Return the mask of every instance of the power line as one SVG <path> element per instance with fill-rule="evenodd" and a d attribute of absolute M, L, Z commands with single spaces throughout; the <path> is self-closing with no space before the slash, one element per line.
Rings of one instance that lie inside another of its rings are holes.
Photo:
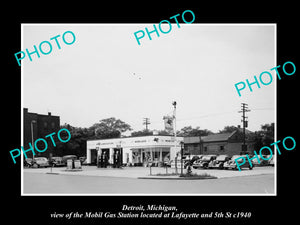
<path fill-rule="evenodd" d="M 179 122 L 191 120 L 196 120 L 201 118 L 212 117 L 220 116 L 228 114 L 232 114 L 237 111 L 234 110 L 234 111 L 221 112 L 217 113 L 213 113 L 196 116 L 186 117 L 181 118 L 179 116 L 177 120 Z M 274 108 L 255 108 L 248 111 L 251 112 L 261 110 L 274 110 Z M 154 120 L 156 121 L 152 121 L 151 124 L 158 124 L 162 123 L 162 120 Z M 139 123 L 132 123 L 137 125 Z M 171 114 L 171 111 L 170 113 L 167 114 Z M 143 125 L 145 125 L 144 122 Z"/>
<path fill-rule="evenodd" d="M 274 108 L 256 108 L 252 109 L 252 111 L 261 110 L 274 110 Z"/>

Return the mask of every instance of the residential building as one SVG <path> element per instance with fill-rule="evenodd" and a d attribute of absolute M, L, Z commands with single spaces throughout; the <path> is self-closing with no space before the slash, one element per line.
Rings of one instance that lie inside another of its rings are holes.
<path fill-rule="evenodd" d="M 60 128 L 60 117 L 51 115 L 51 111 L 46 115 L 36 113 L 28 112 L 28 108 L 23 108 L 23 146 L 25 150 L 30 148 L 29 147 L 29 143 L 33 144 L 36 139 L 40 138 L 44 138 L 48 135 L 54 132 L 57 132 Z M 40 153 L 42 152 L 35 151 L 36 155 L 34 156 L 42 156 L 49 157 L 49 154 L 54 148 L 50 139 L 51 138 L 49 138 L 47 151 Z M 29 151 L 26 153 L 28 158 L 32 158 L 32 153 L 33 152 Z M 44 150 L 44 147 L 39 148 Z M 42 145 L 44 144 L 42 143 L 37 143 Z"/>
<path fill-rule="evenodd" d="M 185 154 L 198 155 L 204 154 L 205 155 L 217 155 L 226 154 L 230 156 L 234 155 L 247 154 L 253 154 L 254 148 L 254 141 L 250 140 L 246 140 L 247 151 L 242 152 L 243 136 L 242 129 L 238 128 L 236 130 L 230 133 L 221 133 L 198 137 L 184 137 Z M 248 130 L 246 130 L 246 134 L 252 133 Z"/>

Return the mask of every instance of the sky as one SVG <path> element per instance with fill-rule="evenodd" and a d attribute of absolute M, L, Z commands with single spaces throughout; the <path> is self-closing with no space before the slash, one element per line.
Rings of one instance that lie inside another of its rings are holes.
<path fill-rule="evenodd" d="M 33 51 L 33 45 L 39 46 L 42 41 L 49 41 L 52 45 L 52 52 L 47 55 L 40 54 L 40 59 L 34 54 L 31 62 L 27 55 L 22 62 L 22 107 L 26 107 L 31 112 L 42 114 L 50 113 L 60 116 L 61 124 L 67 123 L 77 127 L 88 127 L 106 118 L 113 117 L 120 119 L 129 124 L 136 131 L 144 129 L 143 118 L 150 118 L 149 129 L 164 130 L 163 116 L 172 115 L 173 111 L 172 101 L 177 101 L 177 130 L 187 126 L 198 127 L 216 132 L 228 125 L 241 125 L 241 103 L 247 103 L 250 110 L 247 114 L 249 122 L 249 130 L 254 131 L 259 130 L 262 124 L 275 122 L 275 111 L 276 79 L 268 86 L 261 85 L 260 89 L 253 85 L 253 93 L 246 89 L 239 96 L 234 85 L 247 79 L 254 82 L 254 75 L 258 77 L 262 71 L 270 71 L 275 79 L 275 72 L 269 69 L 276 66 L 276 32 L 274 24 L 181 24 L 179 29 L 176 24 L 172 24 L 172 30 L 167 34 L 161 34 L 158 38 L 154 32 L 151 40 L 146 36 L 140 40 L 141 45 L 137 44 L 133 33 L 140 30 L 153 29 L 153 24 L 22 24 L 22 51 L 28 48 L 29 52 Z M 73 44 L 67 45 L 62 41 L 61 36 L 65 31 L 71 31 L 75 34 L 76 40 Z M 55 41 L 49 39 L 58 35 L 61 49 L 57 48 Z"/>

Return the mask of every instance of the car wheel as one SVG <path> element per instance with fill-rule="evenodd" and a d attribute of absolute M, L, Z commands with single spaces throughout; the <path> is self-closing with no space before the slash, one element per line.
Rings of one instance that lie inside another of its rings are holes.
<path fill-rule="evenodd" d="M 34 168 L 38 168 L 38 164 L 33 164 L 32 167 Z"/>

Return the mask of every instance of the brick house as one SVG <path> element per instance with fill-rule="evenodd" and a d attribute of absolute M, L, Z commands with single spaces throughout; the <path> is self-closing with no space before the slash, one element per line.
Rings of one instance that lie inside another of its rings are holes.
<path fill-rule="evenodd" d="M 184 142 L 185 154 L 200 155 L 198 154 L 211 155 L 219 155 L 226 154 L 230 156 L 235 155 L 240 155 L 241 153 L 243 142 L 243 136 L 242 129 L 238 128 L 236 130 L 230 133 L 222 133 L 214 134 L 206 136 L 199 137 L 184 137 Z M 246 139 L 247 151 L 243 154 L 249 154 L 249 155 L 253 154 L 254 148 L 254 141 Z M 246 135 L 253 132 L 246 130 Z"/>
<path fill-rule="evenodd" d="M 37 138 L 42 138 L 48 141 L 48 147 L 46 151 L 41 153 L 36 151 L 36 157 L 40 156 L 47 157 L 48 159 L 50 151 L 53 149 L 50 138 L 45 138 L 45 136 L 58 131 L 60 128 L 60 117 L 51 115 L 51 112 L 48 112 L 48 115 L 39 114 L 30 112 L 28 112 L 28 108 L 23 108 L 23 146 L 25 150 L 29 149 L 29 143 L 33 144 L 32 143 L 32 138 L 34 142 Z M 28 158 L 32 158 L 32 154 L 31 151 L 30 151 L 26 153 Z M 44 149 L 44 146 L 42 146 L 40 149 Z M 44 145 L 42 143 L 37 143 L 38 145 L 40 144 Z M 54 140 L 55 140 L 55 136 L 53 136 Z"/>

